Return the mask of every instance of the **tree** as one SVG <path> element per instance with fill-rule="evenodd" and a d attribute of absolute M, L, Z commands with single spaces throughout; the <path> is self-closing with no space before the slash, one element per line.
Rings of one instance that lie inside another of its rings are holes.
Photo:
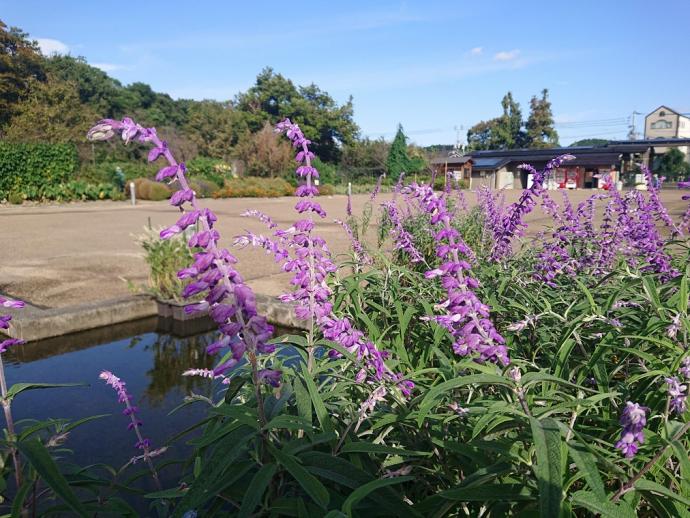
<path fill-rule="evenodd" d="M 80 102 L 91 106 L 99 113 L 102 118 L 121 118 L 127 110 L 135 108 L 127 101 L 127 97 L 124 93 L 122 85 L 103 71 L 88 64 L 84 58 L 61 55 L 54 55 L 46 60 L 46 68 L 53 78 L 75 84 L 79 95 Z"/>
<path fill-rule="evenodd" d="M 238 114 L 229 102 L 219 102 L 206 100 L 193 103 L 189 109 L 188 121 L 185 127 L 185 131 L 192 142 L 196 144 L 199 154 L 203 156 L 225 160 L 229 160 L 234 147 L 237 143 L 242 130 L 246 131 L 246 124 L 243 128 Z"/>
<path fill-rule="evenodd" d="M 386 162 L 386 168 L 390 179 L 397 180 L 402 172 L 409 172 L 410 159 L 407 152 L 407 138 L 404 133 L 402 125 L 399 123 L 395 137 L 390 147 Z"/>
<path fill-rule="evenodd" d="M 546 148 L 558 146 L 558 134 L 554 127 L 554 122 L 551 108 L 551 104 L 548 98 L 548 89 L 543 89 L 541 98 L 533 96 L 530 102 L 530 113 L 526 125 L 527 136 L 526 134 L 527 147 L 534 148 Z"/>
<path fill-rule="evenodd" d="M 509 91 L 502 100 L 503 113 L 501 125 L 505 127 L 506 139 L 506 148 L 510 149 L 523 147 L 525 143 L 525 134 L 523 130 L 523 125 L 522 114 L 519 103 L 514 100 L 511 92 Z"/>
<path fill-rule="evenodd" d="M 273 177 L 284 176 L 290 173 L 293 165 L 293 152 L 291 146 L 285 139 L 281 139 L 275 132 L 272 125 L 266 122 L 260 131 L 252 134 L 247 131 L 241 139 L 235 150 L 237 157 L 244 162 L 246 172 L 250 175 L 266 177 Z"/>
<path fill-rule="evenodd" d="M 16 105 L 23 97 L 27 95 L 32 81 L 45 81 L 44 58 L 40 55 L 36 43 L 29 40 L 27 34 L 15 27 L 8 28 L 0 19 L 0 131 L 6 125 L 15 113 Z"/>
<path fill-rule="evenodd" d="M 479 122 L 469 129 L 467 134 L 468 146 L 471 150 L 486 150 L 493 149 L 498 150 L 519 148 L 525 144 L 525 134 L 522 128 L 523 124 L 520 106 L 512 97 L 512 93 L 508 92 L 503 98 L 501 102 L 504 114 L 496 118 Z"/>
<path fill-rule="evenodd" d="M 350 179 L 363 178 L 375 179 L 387 172 L 386 165 L 390 147 L 390 144 L 382 138 L 375 140 L 365 138 L 354 142 L 343 147 L 342 156 L 340 165 Z"/>
<path fill-rule="evenodd" d="M 571 143 L 569 147 L 588 146 L 602 146 L 607 144 L 610 141 L 606 139 L 594 138 L 589 138 L 583 139 Z"/>
<path fill-rule="evenodd" d="M 686 161 L 686 157 L 678 148 L 671 148 L 659 158 L 657 167 L 654 168 L 656 173 L 667 178 L 670 181 L 675 181 L 685 179 L 690 173 L 690 164 Z"/>
<path fill-rule="evenodd" d="M 262 129 L 266 121 L 273 125 L 286 117 L 299 124 L 306 137 L 313 142 L 313 150 L 322 160 L 333 162 L 339 159 L 342 145 L 352 144 L 360 130 L 353 120 L 352 98 L 346 104 L 339 106 L 328 93 L 321 90 L 314 84 L 304 87 L 296 87 L 293 82 L 269 68 L 265 68 L 257 77 L 255 83 L 247 92 L 239 94 L 235 101 L 236 109 L 241 112 L 250 131 L 254 133 Z"/>
<path fill-rule="evenodd" d="M 73 83 L 60 81 L 50 76 L 46 82 L 35 80 L 30 83 L 28 95 L 15 105 L 15 114 L 6 129 L 6 136 L 8 140 L 19 141 L 33 141 L 53 143 L 79 143 L 83 149 L 86 143 L 86 132 L 100 116 L 89 105 L 81 105 L 77 86 Z"/>
<path fill-rule="evenodd" d="M 497 119 L 492 119 L 488 121 L 481 121 L 468 129 L 467 135 L 468 149 L 472 151 L 498 149 L 498 142 L 496 129 L 497 123 Z"/>

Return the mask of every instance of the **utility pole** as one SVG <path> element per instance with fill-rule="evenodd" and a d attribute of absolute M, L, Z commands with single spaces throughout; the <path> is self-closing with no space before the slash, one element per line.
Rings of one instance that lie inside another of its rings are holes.
<path fill-rule="evenodd" d="M 464 125 L 456 126 L 458 125 L 454 126 L 454 130 L 456 131 L 456 141 L 453 153 L 460 155 L 462 152 L 461 134 L 461 133 L 464 129 Z"/>
<path fill-rule="evenodd" d="M 633 111 L 632 114 L 631 119 L 631 123 L 629 127 L 628 139 L 631 140 L 637 140 L 638 137 L 636 129 L 636 123 L 635 119 L 636 115 L 642 115 L 642 113 L 641 112 Z"/>

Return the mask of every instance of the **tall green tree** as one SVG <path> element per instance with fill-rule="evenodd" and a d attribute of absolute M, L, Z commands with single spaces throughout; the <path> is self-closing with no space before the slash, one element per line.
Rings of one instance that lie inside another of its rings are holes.
<path fill-rule="evenodd" d="M 29 39 L 27 34 L 15 27 L 8 28 L 0 19 L 0 132 L 9 121 L 15 113 L 18 102 L 28 94 L 30 86 L 33 81 L 44 81 L 46 77 L 44 66 L 44 59 L 39 52 L 37 45 Z"/>
<path fill-rule="evenodd" d="M 255 83 L 247 92 L 239 94 L 235 101 L 236 108 L 243 114 L 249 130 L 253 133 L 260 131 L 266 122 L 273 124 L 286 117 L 299 124 L 306 137 L 312 141 L 314 152 L 325 161 L 333 162 L 339 159 L 342 146 L 352 143 L 357 137 L 359 130 L 353 119 L 353 107 L 351 98 L 342 106 L 338 105 L 330 95 L 313 84 L 305 87 L 296 87 L 293 82 L 269 68 L 265 68 L 257 77 Z"/>
<path fill-rule="evenodd" d="M 206 100 L 193 103 L 188 109 L 188 121 L 185 127 L 185 131 L 192 142 L 196 144 L 199 154 L 208 157 L 222 159 L 228 161 L 242 133 L 246 133 L 246 124 L 242 123 L 239 113 L 233 109 L 231 103 Z"/>
<path fill-rule="evenodd" d="M 514 99 L 511 92 L 508 92 L 501 101 L 503 112 L 501 116 L 485 121 L 481 121 L 470 128 L 467 134 L 468 146 L 471 150 L 508 149 L 523 147 L 525 143 L 525 135 L 523 127 L 522 113 L 519 104 Z"/>
<path fill-rule="evenodd" d="M 381 138 L 374 140 L 367 138 L 359 139 L 348 145 L 344 146 L 340 163 L 340 167 L 344 170 L 349 179 L 364 178 L 377 178 L 387 171 L 386 165 L 390 147 L 390 143 Z"/>
<path fill-rule="evenodd" d="M 263 128 L 258 132 L 252 134 L 248 133 L 241 140 L 236 149 L 237 157 L 241 159 L 245 165 L 246 173 L 253 176 L 272 177 L 278 177 L 290 174 L 294 167 L 293 150 L 286 140 L 281 138 L 275 132 L 272 125 L 266 122 Z"/>
<path fill-rule="evenodd" d="M 401 124 L 399 124 L 395 137 L 390 147 L 386 162 L 386 167 L 388 174 L 392 179 L 397 180 L 402 172 L 407 172 L 410 159 L 407 153 L 407 139 Z"/>
<path fill-rule="evenodd" d="M 99 117 L 96 111 L 88 105 L 80 105 L 78 87 L 73 83 L 49 77 L 45 82 L 33 80 L 29 87 L 29 93 L 20 101 L 16 105 L 14 110 L 15 114 L 6 128 L 6 139 L 14 141 L 27 141 L 57 143 L 78 143 L 83 149 L 86 145 L 86 132 Z"/>
<path fill-rule="evenodd" d="M 530 102 L 530 113 L 526 125 L 526 133 L 527 146 L 531 148 L 547 148 L 559 146 L 558 134 L 554 127 L 554 121 L 551 107 L 551 103 L 548 98 L 548 89 L 543 89 L 540 98 L 533 96 Z"/>
<path fill-rule="evenodd" d="M 390 146 L 386 162 L 386 169 L 389 175 L 392 180 L 397 180 L 403 171 L 408 174 L 418 172 L 424 169 L 426 162 L 418 150 L 413 148 L 414 156 L 410 156 L 410 150 L 407 143 L 407 139 L 401 124 L 399 124 L 395 137 Z"/>
<path fill-rule="evenodd" d="M 511 92 L 509 91 L 502 100 L 503 113 L 501 125 L 505 128 L 504 132 L 506 135 L 506 147 L 510 149 L 523 147 L 525 143 L 525 133 L 523 129 L 523 123 L 522 114 L 519 103 L 514 100 Z"/>
<path fill-rule="evenodd" d="M 690 173 L 690 164 L 688 164 L 686 157 L 678 148 L 671 148 L 660 157 L 654 170 L 655 172 L 671 181 L 684 180 Z"/>

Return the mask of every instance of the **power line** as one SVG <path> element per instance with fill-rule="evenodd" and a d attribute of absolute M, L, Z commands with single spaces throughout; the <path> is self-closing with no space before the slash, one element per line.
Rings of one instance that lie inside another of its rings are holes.
<path fill-rule="evenodd" d="M 594 138 L 601 136 L 612 135 L 621 135 L 625 133 L 623 130 L 615 130 L 617 131 L 598 132 L 576 135 L 559 135 L 559 138 L 566 139 Z"/>

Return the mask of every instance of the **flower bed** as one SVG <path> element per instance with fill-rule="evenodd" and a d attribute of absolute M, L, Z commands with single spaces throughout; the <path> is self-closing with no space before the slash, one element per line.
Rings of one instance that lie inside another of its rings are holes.
<path fill-rule="evenodd" d="M 318 232 L 318 221 L 328 217 L 320 205 L 310 144 L 297 125 L 286 119 L 275 128 L 292 142 L 297 160 L 296 221 L 285 229 L 257 210 L 244 213 L 265 223 L 266 232 L 237 235 L 235 246 L 253 246 L 272 256 L 282 271 L 291 273 L 293 290 L 281 296 L 305 323 L 307 333 L 270 339 L 272 329 L 257 309 L 256 298 L 239 273 L 234 255 L 220 247 L 215 215 L 199 203 L 180 165 L 154 130 L 128 120 L 103 120 L 88 133 L 92 141 L 115 137 L 150 146 L 149 161 L 165 160 L 156 178 L 175 187 L 170 203 L 182 212 L 177 222 L 159 233 L 163 240 L 194 230 L 186 239 L 195 259 L 178 273 L 184 298 L 199 298 L 187 311 L 207 311 L 218 325 L 218 339 L 206 350 L 219 358 L 213 368 L 195 368 L 183 374 L 214 379 L 214 393 L 187 401 L 208 407 L 192 457 L 176 465 L 178 484 L 161 488 L 158 470 L 170 467 L 165 445 L 149 444 L 131 393 L 115 373 L 105 371 L 102 378 L 116 390 L 139 449 L 131 463 L 140 462 L 156 487 L 146 496 L 161 515 L 413 516 L 598 515 L 609 516 L 687 516 L 690 504 L 687 387 L 689 381 L 687 232 L 690 210 L 678 222 L 669 217 L 647 172 L 648 191 L 598 193 L 576 207 L 551 199 L 543 187 L 547 177 L 569 156 L 557 157 L 542 171 L 530 170 L 534 181 L 515 204 L 505 204 L 500 192 L 478 191 L 479 209 L 467 210 L 464 191 L 400 181 L 393 189 L 393 201 L 377 203 L 378 184 L 363 214 L 339 223 L 352 239 L 351 256 L 337 263 Z M 120 470 L 104 475 L 91 466 L 77 477 L 50 456 L 50 437 L 40 429 L 16 431 L 7 403 L 8 430 L 6 477 L 13 475 L 26 509 L 42 509 L 36 479 L 76 513 L 87 514 L 125 508 L 114 487 L 124 491 Z M 523 238 L 525 216 L 537 208 L 552 217 L 551 227 L 530 241 Z M 374 215 L 381 217 L 379 244 L 370 244 L 368 228 Z M 2 388 L 6 402 L 20 390 Z M 76 483 L 96 496 L 82 499 Z"/>

